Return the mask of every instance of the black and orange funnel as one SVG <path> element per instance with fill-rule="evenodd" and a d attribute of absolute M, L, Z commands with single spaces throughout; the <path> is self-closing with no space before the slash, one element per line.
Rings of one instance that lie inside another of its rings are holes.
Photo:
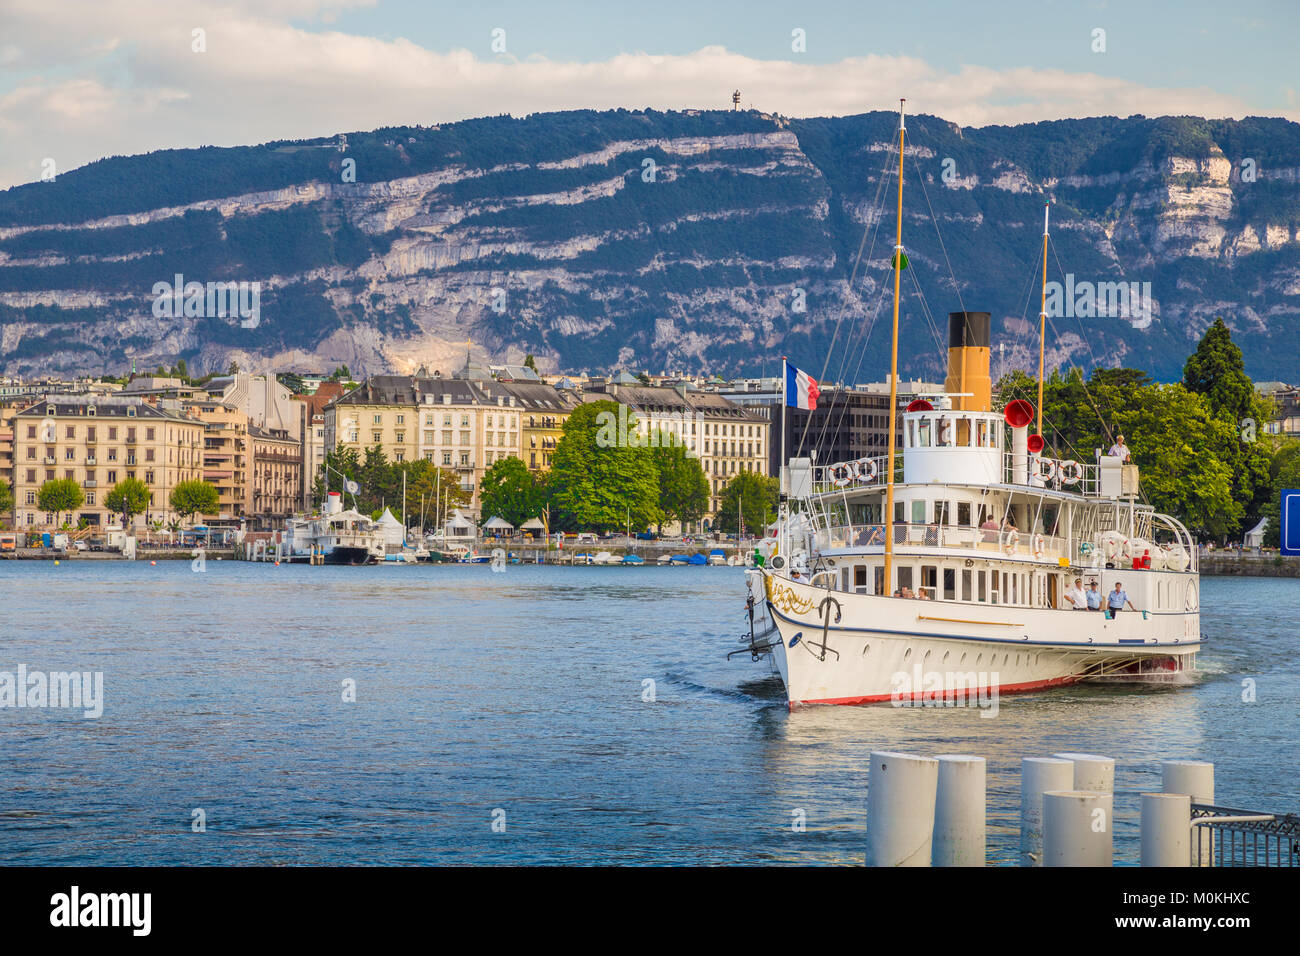
<path fill-rule="evenodd" d="M 945 383 L 945 392 L 963 395 L 953 399 L 953 408 L 958 410 L 991 411 L 990 345 L 991 341 L 991 317 L 989 312 L 954 312 L 949 314 L 948 374 Z"/>

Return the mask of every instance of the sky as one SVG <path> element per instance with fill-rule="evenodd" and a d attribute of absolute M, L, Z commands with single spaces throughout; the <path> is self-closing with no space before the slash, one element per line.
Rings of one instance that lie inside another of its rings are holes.
<path fill-rule="evenodd" d="M 1253 0 L 1249 3 L 1029 0 L 937 2 L 680 0 L 531 2 L 374 0 L 0 0 L 0 190 L 109 156 L 180 147 L 243 145 L 400 125 L 427 125 L 478 116 L 584 108 L 729 108 L 732 89 L 741 90 L 743 107 L 795 116 L 842 115 L 895 107 L 906 96 L 909 108 L 971 127 L 1098 115 L 1282 116 L 1299 121 L 1300 4 L 1293 0 Z"/>

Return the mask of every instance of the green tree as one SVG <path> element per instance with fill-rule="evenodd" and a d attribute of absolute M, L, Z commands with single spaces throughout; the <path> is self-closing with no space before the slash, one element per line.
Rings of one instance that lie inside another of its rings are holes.
<path fill-rule="evenodd" d="M 644 528 L 658 520 L 658 474 L 650 450 L 636 431 L 637 421 L 634 414 L 625 411 L 624 425 L 620 425 L 619 405 L 611 400 L 582 404 L 567 419 L 554 454 L 547 486 L 556 515 L 555 526 L 571 530 L 615 530 L 623 528 L 629 519 L 635 528 Z"/>
<path fill-rule="evenodd" d="M 132 517 L 145 512 L 150 503 L 150 492 L 148 486 L 142 480 L 135 478 L 125 478 L 115 484 L 103 500 L 106 508 L 122 517 L 123 528 L 129 527 Z"/>
<path fill-rule="evenodd" d="M 11 487 L 6 479 L 0 478 L 0 516 L 8 516 L 12 519 L 12 514 L 14 510 L 15 502 Z"/>
<path fill-rule="evenodd" d="M 219 498 L 217 488 L 204 480 L 191 480 L 178 483 L 173 489 L 169 498 L 170 505 L 176 513 L 191 520 L 194 514 L 216 514 L 219 508 Z"/>
<path fill-rule="evenodd" d="M 1213 413 L 1232 427 L 1239 436 L 1228 462 L 1233 478 L 1233 498 L 1241 505 L 1242 517 L 1258 514 L 1269 498 L 1274 487 L 1270 472 L 1271 456 L 1268 446 L 1259 440 L 1265 424 L 1272 417 L 1270 404 L 1259 395 L 1246 372 L 1242 352 L 1232 340 L 1230 331 L 1220 317 L 1213 322 L 1184 366 L 1184 384 L 1187 389 L 1204 397 Z M 1244 530 L 1239 526 L 1227 532 L 1234 535 Z"/>
<path fill-rule="evenodd" d="M 536 371 L 537 369 L 534 357 L 531 353 L 528 353 L 524 361 L 524 366 L 533 370 Z"/>
<path fill-rule="evenodd" d="M 501 517 L 517 528 L 530 519 L 538 516 L 542 504 L 537 482 L 522 460 L 516 457 L 509 457 L 499 460 L 487 469 L 480 483 L 481 514 L 485 519 L 495 516 Z"/>
<path fill-rule="evenodd" d="M 762 536 L 767 526 L 774 520 L 779 497 L 779 481 L 776 477 L 764 476 L 756 472 L 738 472 L 725 486 L 721 495 L 719 509 L 713 521 L 713 529 L 726 533 L 738 533 L 737 519 L 738 513 L 744 524 L 743 533 Z"/>
<path fill-rule="evenodd" d="M 81 506 L 84 501 L 84 495 L 80 486 L 75 480 L 68 478 L 52 479 L 45 481 L 39 490 L 37 498 L 40 509 L 55 514 L 55 523 L 59 524 L 59 515 L 65 512 L 70 512 Z"/>
<path fill-rule="evenodd" d="M 660 515 L 658 530 L 662 535 L 664 522 L 676 520 L 685 528 L 689 524 L 699 521 L 707 511 L 709 502 L 709 484 L 698 458 L 690 454 L 682 443 L 672 433 L 660 431 L 657 443 L 652 443 L 651 455 L 655 462 L 659 480 L 659 503 Z"/>
<path fill-rule="evenodd" d="M 1140 468 L 1142 493 L 1158 511 L 1170 513 L 1191 526 L 1218 536 L 1233 533 L 1243 520 L 1243 504 L 1234 497 L 1231 464 L 1240 442 L 1234 426 L 1213 414 L 1206 401 L 1180 384 L 1148 386 L 1142 390 L 1138 406 L 1118 413 L 1119 422 L 1131 445 L 1133 460 Z"/>

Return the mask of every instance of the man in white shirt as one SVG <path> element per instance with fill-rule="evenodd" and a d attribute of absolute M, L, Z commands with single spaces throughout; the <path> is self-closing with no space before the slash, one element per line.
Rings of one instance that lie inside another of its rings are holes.
<path fill-rule="evenodd" d="M 1088 610 L 1087 597 L 1087 592 L 1083 589 L 1081 578 L 1076 578 L 1074 584 L 1074 588 L 1066 591 L 1065 596 L 1065 600 L 1069 602 L 1073 610 Z"/>
<path fill-rule="evenodd" d="M 1122 462 L 1128 462 L 1130 458 L 1130 449 L 1125 443 L 1124 435 L 1120 434 L 1109 450 L 1108 454 L 1113 457 L 1119 457 Z"/>

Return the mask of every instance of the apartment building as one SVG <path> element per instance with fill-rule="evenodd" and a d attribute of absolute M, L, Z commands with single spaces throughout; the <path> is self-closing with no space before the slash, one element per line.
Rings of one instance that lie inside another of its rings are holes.
<path fill-rule="evenodd" d="M 376 376 L 325 407 L 325 440 L 327 449 L 352 448 L 363 461 L 367 449 L 379 445 L 391 462 L 425 459 L 457 475 L 461 487 L 472 495 L 476 507 L 478 485 L 486 468 L 502 457 L 519 456 L 520 408 L 512 396 L 489 390 L 487 383 L 462 379 L 425 378 L 416 376 Z"/>
<path fill-rule="evenodd" d="M 323 471 L 325 456 L 329 450 L 325 440 L 325 411 L 330 402 L 342 396 L 345 390 L 342 384 L 334 381 L 322 381 L 312 394 L 296 394 L 291 397 L 298 409 L 300 424 L 299 433 L 302 437 L 303 474 L 301 478 L 302 494 L 301 507 L 304 512 L 310 512 L 315 506 L 312 497 L 312 489 L 316 480 Z"/>
<path fill-rule="evenodd" d="M 303 457 L 299 440 L 290 436 L 285 429 L 265 429 L 250 423 L 248 427 L 248 443 L 251 447 L 251 466 L 248 484 L 250 495 L 246 516 L 250 521 L 250 527 L 259 530 L 268 530 L 283 527 L 286 520 L 300 509 L 302 500 Z"/>
<path fill-rule="evenodd" d="M 710 486 L 710 513 L 717 514 L 726 484 L 739 472 L 748 471 L 762 475 L 769 474 L 769 424 L 766 418 L 717 394 L 692 389 L 684 385 L 674 387 L 627 384 L 627 379 L 620 377 L 611 382 L 592 384 L 584 394 L 585 402 L 611 399 L 635 411 L 640 433 L 645 437 L 654 429 L 673 434 L 681 444 L 698 457 Z"/>
<path fill-rule="evenodd" d="M 519 410 L 519 441 L 517 453 L 531 472 L 540 474 L 550 470 L 552 456 L 563 433 L 563 426 L 572 412 L 583 403 L 577 389 L 560 389 L 538 382 L 527 382 L 515 380 L 508 382 L 484 382 L 480 385 L 491 401 L 504 402 Z"/>
<path fill-rule="evenodd" d="M 194 400 L 183 403 L 186 413 L 204 423 L 203 479 L 214 485 L 218 494 L 218 513 L 205 518 L 234 522 L 245 517 L 250 503 L 249 474 L 252 468 L 248 438 L 248 417 L 244 412 L 215 400 Z"/>
<path fill-rule="evenodd" d="M 144 514 L 133 517 L 133 526 L 142 528 L 155 520 L 169 521 L 178 518 L 170 507 L 170 494 L 178 483 L 203 478 L 204 424 L 181 411 L 152 405 L 138 398 L 52 395 L 19 411 L 14 419 L 14 480 L 16 524 L 23 529 L 54 524 L 55 516 L 39 510 L 38 495 L 43 482 L 57 478 L 71 478 L 81 486 L 86 500 L 72 515 L 73 522 L 85 518 L 92 526 L 114 524 L 117 518 L 103 505 L 107 493 L 120 479 L 139 478 L 150 488 L 150 501 Z"/>

